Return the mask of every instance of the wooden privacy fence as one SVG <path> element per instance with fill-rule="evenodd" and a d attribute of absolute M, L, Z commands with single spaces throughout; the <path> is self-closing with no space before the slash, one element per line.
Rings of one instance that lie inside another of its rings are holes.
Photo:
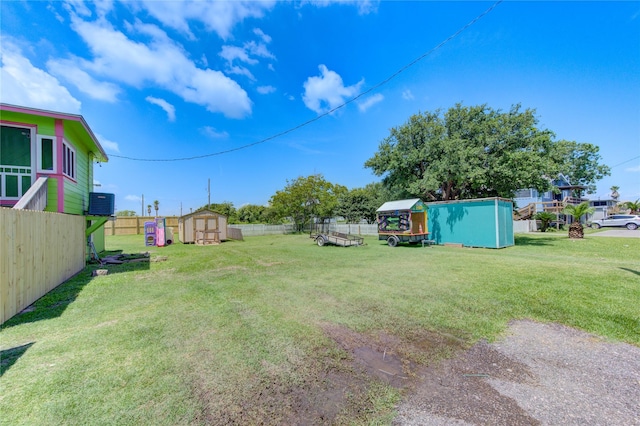
<path fill-rule="evenodd" d="M 115 235 L 140 235 L 144 234 L 144 223 L 156 219 L 153 217 L 139 217 L 119 216 L 113 221 L 108 221 L 104 226 L 105 234 L 106 236 Z M 165 226 L 174 228 L 174 236 L 178 234 L 178 216 L 169 216 L 165 218 Z"/>
<path fill-rule="evenodd" d="M 84 217 L 57 213 L 0 208 L 0 283 L 0 324 L 4 322 L 83 269 L 85 265 L 86 238 L 85 233 L 86 223 Z"/>

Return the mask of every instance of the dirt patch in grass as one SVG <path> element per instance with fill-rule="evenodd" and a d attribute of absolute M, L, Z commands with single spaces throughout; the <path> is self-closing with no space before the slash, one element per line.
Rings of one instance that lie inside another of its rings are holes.
<path fill-rule="evenodd" d="M 460 425 L 483 424 L 506 425 L 589 424 L 638 424 L 639 348 L 629 345 L 611 344 L 567 327 L 520 321 L 512 324 L 510 337 L 495 343 L 479 342 L 471 347 L 463 340 L 447 334 L 423 331 L 393 335 L 383 331 L 364 334 L 339 325 L 324 323 L 319 325 L 331 341 L 297 366 L 282 366 L 263 364 L 258 377 L 243 383 L 229 395 L 214 395 L 204 381 L 196 384 L 195 392 L 203 408 L 198 422 L 209 424 L 324 425 L 391 423 L 398 425 Z M 399 415 L 393 418 L 396 407 Z"/>
<path fill-rule="evenodd" d="M 233 389 L 231 394 L 217 394 L 207 383 L 206 378 L 196 379 L 193 384 L 193 392 L 200 402 L 201 411 L 196 418 L 196 423 L 212 425 L 318 425 L 350 423 L 354 418 L 362 417 L 368 407 L 364 407 L 361 402 L 368 389 L 369 379 L 366 375 L 350 369 L 330 357 L 311 364 L 298 374 L 298 379 L 291 383 L 277 373 L 269 374 L 270 369 L 277 370 L 266 365 L 262 377 L 255 377 Z"/>
<path fill-rule="evenodd" d="M 321 324 L 323 331 L 335 343 L 321 350 L 305 363 L 296 373 L 296 380 L 287 381 L 277 366 L 263 365 L 261 377 L 256 377 L 233 390 L 234 395 L 215 395 L 204 377 L 194 382 L 193 392 L 199 400 L 202 407 L 198 422 L 209 424 L 289 424 L 293 425 L 366 424 L 375 419 L 386 418 L 391 421 L 397 399 L 390 396 L 410 392 L 426 368 L 424 360 L 439 358 L 464 347 L 463 341 L 442 334 L 423 332 L 410 336 L 410 340 L 381 332 L 371 335 L 361 334 L 342 326 L 331 324 Z"/>

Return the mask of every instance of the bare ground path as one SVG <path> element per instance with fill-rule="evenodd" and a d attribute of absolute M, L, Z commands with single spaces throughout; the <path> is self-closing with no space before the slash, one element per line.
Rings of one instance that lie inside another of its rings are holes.
<path fill-rule="evenodd" d="M 609 342 L 599 337 L 557 324 L 543 324 L 531 321 L 516 321 L 511 324 L 508 335 L 504 339 L 492 344 L 481 342 L 462 354 L 425 371 L 414 390 L 400 406 L 393 425 L 626 425 L 640 425 L 640 348 L 629 344 Z"/>

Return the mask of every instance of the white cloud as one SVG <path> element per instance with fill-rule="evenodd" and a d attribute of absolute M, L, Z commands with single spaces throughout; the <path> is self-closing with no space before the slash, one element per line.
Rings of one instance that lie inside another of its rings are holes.
<path fill-rule="evenodd" d="M 412 94 L 411 90 L 408 89 L 402 92 L 402 98 L 406 100 L 412 100 L 414 99 L 414 95 Z"/>
<path fill-rule="evenodd" d="M 346 99 L 351 98 L 358 94 L 362 85 L 364 84 L 364 79 L 352 86 L 345 87 L 341 76 L 335 72 L 330 70 L 323 64 L 319 66 L 321 74 L 320 76 L 309 77 L 303 86 L 305 90 L 303 96 L 303 101 L 308 108 L 319 114 L 329 111 L 339 106 L 344 103 Z"/>
<path fill-rule="evenodd" d="M 80 101 L 73 97 L 66 88 L 56 78 L 45 71 L 36 67 L 26 58 L 15 44 L 4 38 L 0 38 L 1 57 L 0 80 L 0 101 L 7 103 L 68 113 L 80 114 L 81 105 Z"/>
<path fill-rule="evenodd" d="M 176 116 L 175 115 L 175 107 L 163 99 L 157 98 L 150 96 L 146 96 L 145 100 L 150 103 L 156 105 L 160 107 L 167 113 L 168 119 L 171 122 L 175 121 Z"/>
<path fill-rule="evenodd" d="M 245 51 L 246 50 L 255 56 L 271 59 L 275 59 L 275 57 L 268 49 L 264 43 L 257 43 L 254 41 L 249 41 L 244 44 Z"/>
<path fill-rule="evenodd" d="M 142 200 L 142 198 L 140 196 L 136 195 L 127 195 L 123 198 L 127 201 L 137 202 L 141 202 Z"/>
<path fill-rule="evenodd" d="M 252 73 L 244 66 L 238 65 L 233 62 L 241 62 L 250 65 L 255 65 L 259 63 L 259 60 L 254 57 L 257 57 L 271 59 L 275 59 L 275 57 L 268 49 L 265 44 L 252 41 L 247 41 L 242 47 L 227 45 L 222 46 L 219 56 L 227 61 L 227 65 L 226 72 L 232 74 L 244 75 L 253 80 L 255 79 Z M 262 35 L 263 39 L 267 36 Z"/>
<path fill-rule="evenodd" d="M 640 172 L 640 165 L 637 165 L 639 166 L 625 168 L 626 173 L 627 172 L 631 172 L 635 173 L 636 172 Z"/>
<path fill-rule="evenodd" d="M 257 89 L 258 93 L 263 94 L 268 94 L 272 93 L 276 91 L 276 88 L 272 86 L 268 85 L 264 86 L 261 86 L 257 87 Z"/>
<path fill-rule="evenodd" d="M 226 138 L 230 135 L 225 131 L 221 132 L 218 131 L 214 128 L 210 126 L 206 126 L 201 129 L 202 133 L 211 138 L 216 139 L 222 138 Z"/>
<path fill-rule="evenodd" d="M 173 41 L 161 30 L 155 26 L 137 22 L 130 28 L 152 38 L 148 44 L 131 40 L 104 21 L 87 22 L 73 16 L 73 28 L 86 42 L 94 56 L 92 61 L 77 60 L 76 65 L 92 73 L 139 88 L 147 86 L 159 86 L 176 94 L 186 101 L 205 106 L 211 112 L 219 112 L 230 118 L 243 118 L 251 113 L 252 104 L 246 92 L 233 80 L 218 71 L 198 68 L 182 47 Z"/>
<path fill-rule="evenodd" d="M 165 1 L 144 0 L 137 2 L 124 2 L 134 7 L 143 7 L 154 17 L 165 25 L 178 31 L 191 38 L 195 38 L 189 27 L 189 20 L 201 22 L 207 30 L 216 32 L 221 38 L 226 39 L 230 36 L 233 26 L 249 17 L 258 18 L 262 17 L 266 11 L 273 7 L 275 0 L 250 1 L 214 1 L 210 2 L 200 1 Z"/>
<path fill-rule="evenodd" d="M 364 112 L 374 105 L 380 102 L 384 99 L 383 95 L 378 93 L 371 96 L 365 99 L 364 101 L 358 102 L 358 107 L 361 112 Z"/>
<path fill-rule="evenodd" d="M 253 30 L 254 34 L 255 34 L 261 38 L 264 42 L 268 44 L 271 43 L 272 39 L 269 35 L 265 34 L 261 29 L 257 28 L 256 28 Z"/>
<path fill-rule="evenodd" d="M 219 56 L 220 56 L 229 62 L 231 62 L 237 59 L 245 63 L 254 64 L 259 61 L 250 58 L 247 51 L 243 48 L 236 46 L 223 45 Z"/>
<path fill-rule="evenodd" d="M 71 60 L 51 60 L 47 62 L 47 68 L 52 74 L 76 86 L 79 90 L 92 98 L 113 103 L 117 101 L 117 97 L 120 92 L 120 88 L 115 84 L 108 82 L 99 82 L 92 77 L 85 71 L 78 67 L 79 58 L 75 61 Z"/>
<path fill-rule="evenodd" d="M 92 14 L 91 10 L 88 8 L 83 0 L 67 0 L 62 4 L 68 11 L 73 12 L 81 16 L 90 17 Z"/>
<path fill-rule="evenodd" d="M 350 0 L 307 0 L 302 3 L 308 3 L 318 7 L 325 7 L 334 4 L 338 4 L 352 6 L 357 6 L 359 14 L 363 15 L 376 12 L 378 8 L 379 0 L 356 0 L 358 1 Z"/>
<path fill-rule="evenodd" d="M 96 133 L 96 135 L 95 135 L 99 142 L 102 147 L 107 151 L 116 152 L 120 152 L 118 143 L 109 140 L 101 135 Z"/>

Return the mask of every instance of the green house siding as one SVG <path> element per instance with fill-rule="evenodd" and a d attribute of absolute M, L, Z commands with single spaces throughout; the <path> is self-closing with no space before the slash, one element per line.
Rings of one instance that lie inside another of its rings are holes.
<path fill-rule="evenodd" d="M 44 211 L 57 212 L 57 206 L 58 198 L 57 200 L 58 188 L 58 178 L 51 178 L 47 180 L 47 205 Z"/>
<path fill-rule="evenodd" d="M 8 198 L 4 202 L 14 203 L 35 181 L 38 176 L 48 177 L 47 188 L 47 205 L 44 210 L 80 215 L 87 214 L 89 194 L 93 189 L 93 161 L 106 161 L 106 156 L 81 116 L 63 114 L 54 112 L 34 110 L 2 104 L 0 111 L 0 122 L 9 129 L 15 126 L 27 128 L 31 143 L 26 145 L 26 153 L 17 152 L 30 164 L 1 171 L 7 174 L 2 176 L 10 190 L 0 196 Z M 73 164 L 72 171 L 64 170 L 67 151 L 72 152 L 73 160 L 65 164 Z M 3 153 L 15 151 L 15 143 L 4 146 Z M 63 150 L 63 143 L 72 150 Z M 12 160 L 8 162 L 9 166 L 17 161 Z M 9 160 L 14 157 L 6 156 Z"/>
<path fill-rule="evenodd" d="M 82 151 L 76 146 L 76 160 L 75 164 L 76 180 L 74 181 L 66 177 L 64 179 L 64 213 L 84 215 L 88 211 L 89 189 L 89 153 L 86 151 Z"/>
<path fill-rule="evenodd" d="M 501 248 L 514 245 L 512 213 L 513 205 L 511 200 L 495 198 L 479 199 L 431 203 L 427 203 L 429 211 L 428 220 L 429 224 L 430 238 L 434 240 L 439 244 L 452 243 L 472 247 Z"/>
<path fill-rule="evenodd" d="M 105 231 L 104 226 L 103 226 L 98 229 L 98 230 L 91 234 L 91 238 L 94 244 L 96 250 L 98 254 L 99 254 L 105 250 Z"/>

